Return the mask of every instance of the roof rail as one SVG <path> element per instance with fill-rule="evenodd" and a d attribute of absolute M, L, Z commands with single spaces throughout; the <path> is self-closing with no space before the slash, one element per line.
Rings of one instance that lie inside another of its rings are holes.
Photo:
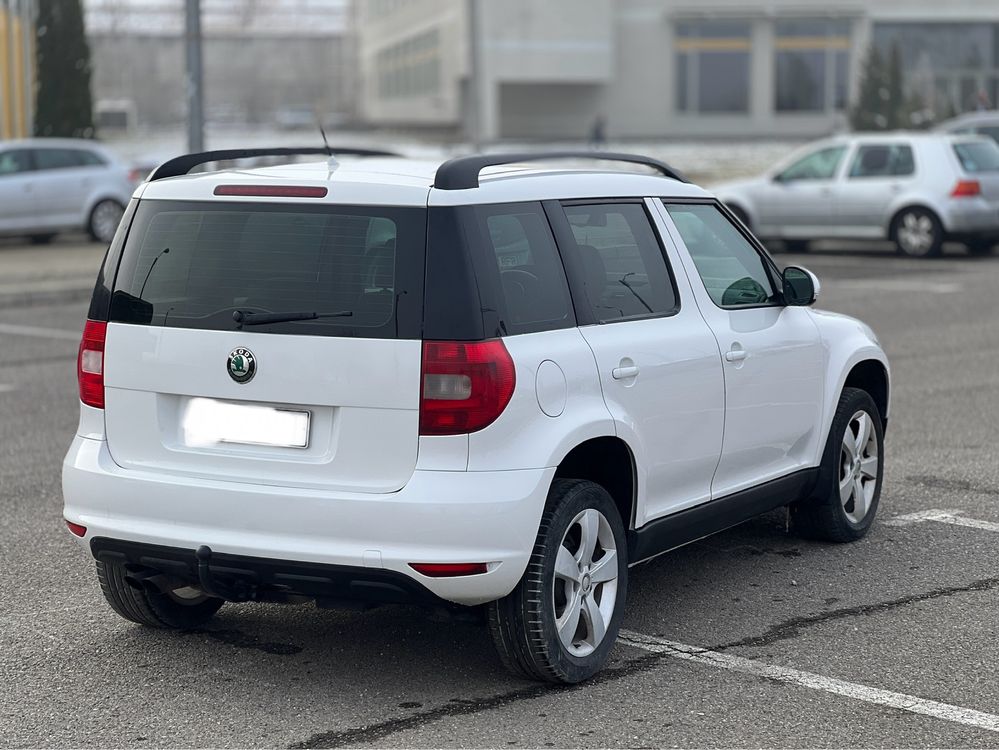
<path fill-rule="evenodd" d="M 352 156 L 399 156 L 399 154 L 383 150 L 346 147 L 340 148 L 332 147 L 328 150 L 324 147 L 310 147 L 294 148 L 268 148 L 219 150 L 188 154 L 168 160 L 155 169 L 149 177 L 148 182 L 166 178 L 186 175 L 194 168 L 205 163 L 256 157 L 312 155 L 331 156 L 343 155 Z"/>
<path fill-rule="evenodd" d="M 446 190 L 459 190 L 479 187 L 479 172 L 486 167 L 524 162 L 557 159 L 585 159 L 622 162 L 639 164 L 653 168 L 664 176 L 682 182 L 689 182 L 684 176 L 664 162 L 648 157 L 635 154 L 578 150 L 562 151 L 514 152 L 509 153 L 481 154 L 453 158 L 441 165 L 435 175 L 434 188 Z"/>

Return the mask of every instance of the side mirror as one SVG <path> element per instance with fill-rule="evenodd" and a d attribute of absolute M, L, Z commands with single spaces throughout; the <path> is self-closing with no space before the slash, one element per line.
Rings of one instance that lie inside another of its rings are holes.
<path fill-rule="evenodd" d="M 820 282 L 814 274 L 806 269 L 789 265 L 782 273 L 783 294 L 785 303 L 790 306 L 810 306 L 817 300 L 820 290 Z"/>

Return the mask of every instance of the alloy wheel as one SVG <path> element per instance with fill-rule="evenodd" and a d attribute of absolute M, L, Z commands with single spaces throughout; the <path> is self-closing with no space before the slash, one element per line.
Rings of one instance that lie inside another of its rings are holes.
<path fill-rule="evenodd" d="M 560 641 L 570 654 L 577 657 L 584 657 L 592 653 L 603 640 L 614 612 L 618 588 L 618 552 L 613 532 L 605 516 L 597 509 L 589 508 L 580 512 L 569 525 L 560 543 L 556 558 L 552 593 L 555 613 L 555 624 Z"/>
<path fill-rule="evenodd" d="M 897 231 L 898 242 L 906 253 L 910 255 L 921 256 L 930 252 L 936 241 L 936 230 L 932 219 L 923 213 L 907 212 L 901 218 Z"/>
<path fill-rule="evenodd" d="M 873 500 L 878 478 L 879 460 L 877 437 L 872 418 L 866 411 L 857 411 L 848 423 L 842 439 L 839 479 L 840 500 L 847 517 L 851 522 L 857 524 L 861 523 L 867 514 Z"/>

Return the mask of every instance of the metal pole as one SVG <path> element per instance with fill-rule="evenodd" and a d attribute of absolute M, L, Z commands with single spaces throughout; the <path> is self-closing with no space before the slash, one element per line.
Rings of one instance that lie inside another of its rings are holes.
<path fill-rule="evenodd" d="M 22 45 L 23 65 L 23 101 L 25 116 L 26 131 L 25 136 L 30 138 L 34 133 L 34 111 L 35 101 L 33 52 L 34 48 L 34 30 L 35 18 L 33 10 L 33 0 L 22 0 L 21 26 L 23 37 Z"/>
<path fill-rule="evenodd" d="M 475 151 L 480 151 L 482 144 L 483 116 L 482 98 L 483 94 L 483 69 L 480 44 L 481 38 L 481 20 L 479 0 L 467 0 L 469 59 L 470 64 L 468 93 L 469 103 L 469 134 L 471 143 Z"/>
<path fill-rule="evenodd" d="M 186 46 L 187 100 L 188 149 L 191 153 L 204 151 L 203 71 L 202 58 L 201 9 L 199 0 L 186 0 L 186 12 L 185 35 Z"/>

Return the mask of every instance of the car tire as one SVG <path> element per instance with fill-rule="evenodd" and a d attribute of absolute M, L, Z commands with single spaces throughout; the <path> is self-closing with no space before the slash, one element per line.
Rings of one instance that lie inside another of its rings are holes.
<path fill-rule="evenodd" d="M 793 239 L 784 240 L 784 250 L 786 253 L 799 254 L 807 253 L 809 249 L 809 240 Z"/>
<path fill-rule="evenodd" d="M 891 236 L 899 253 L 912 258 L 926 258 L 939 256 L 942 252 L 943 230 L 941 223 L 934 213 L 921 207 L 910 207 L 898 212 L 892 223 Z"/>
<path fill-rule="evenodd" d="M 882 417 L 871 396 L 861 389 L 847 387 L 843 389 L 826 444 L 812 497 L 792 505 L 792 521 L 796 532 L 807 538 L 842 543 L 859 540 L 866 534 L 874 520 L 879 504 L 884 468 L 884 443 Z"/>
<path fill-rule="evenodd" d="M 105 245 L 111 242 L 124 213 L 124 206 L 114 199 L 106 199 L 97 203 L 91 211 L 88 221 L 87 230 L 92 239 Z"/>
<path fill-rule="evenodd" d="M 130 584 L 126 579 L 128 572 L 123 564 L 113 562 L 97 561 L 96 566 L 102 592 L 112 609 L 123 618 L 142 625 L 162 629 L 189 630 L 199 627 L 211 619 L 224 603 L 222 599 L 207 596 L 193 590 L 180 590 L 190 592 L 189 597 L 176 592 L 164 592 L 143 586 Z"/>
<path fill-rule="evenodd" d="M 512 593 L 488 606 L 489 628 L 503 664 L 517 676 L 556 683 L 579 683 L 601 670 L 616 639 L 625 606 L 628 568 L 625 529 L 614 502 L 603 486 L 584 480 L 556 479 L 551 487 L 527 569 Z"/>
<path fill-rule="evenodd" d="M 970 255 L 977 257 L 985 257 L 992 254 L 996 243 L 992 240 L 975 239 L 977 240 L 969 240 L 966 244 L 967 250 Z"/>
<path fill-rule="evenodd" d="M 32 245 L 45 245 L 52 242 L 56 235 L 53 233 L 47 233 L 45 234 L 35 234 L 29 236 L 29 240 Z"/>

